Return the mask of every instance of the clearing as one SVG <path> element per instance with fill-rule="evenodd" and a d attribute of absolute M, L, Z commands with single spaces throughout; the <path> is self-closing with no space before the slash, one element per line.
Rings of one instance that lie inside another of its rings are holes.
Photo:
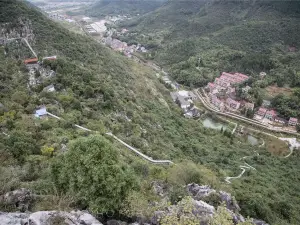
<path fill-rule="evenodd" d="M 279 94 L 290 95 L 292 94 L 292 89 L 287 87 L 279 87 L 276 85 L 272 85 L 274 86 L 268 86 L 266 89 L 266 90 L 268 97 L 269 97 L 273 98 Z"/>

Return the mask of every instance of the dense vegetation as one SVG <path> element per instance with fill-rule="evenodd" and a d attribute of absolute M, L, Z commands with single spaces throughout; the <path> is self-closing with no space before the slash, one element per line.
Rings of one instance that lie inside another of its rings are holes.
<path fill-rule="evenodd" d="M 0 22 L 22 26 L 19 21 L 22 20 L 34 34 L 33 48 L 38 52 L 39 56 L 57 55 L 59 60 L 52 62 L 45 62 L 44 66 L 56 70 L 56 75 L 33 88 L 27 89 L 28 72 L 19 58 L 14 54 L 14 49 L 7 55 L 3 54 L 5 47 L 0 47 L 0 83 L 1 87 L 0 100 L 0 164 L 0 195 L 20 187 L 26 187 L 43 196 L 30 210 L 44 210 L 77 208 L 88 209 L 96 213 L 113 213 L 133 216 L 141 212 L 146 216 L 152 212 L 148 207 L 149 201 L 159 201 L 158 197 L 152 193 L 151 185 L 153 181 L 164 182 L 169 191 L 170 202 L 175 203 L 184 197 L 183 185 L 193 182 L 211 185 L 215 188 L 230 191 L 240 203 L 244 215 L 263 219 L 273 224 L 298 224 L 300 220 L 299 213 L 300 200 L 294 197 L 299 194 L 299 154 L 295 153 L 288 160 L 269 152 L 264 148 L 252 147 L 240 137 L 231 137 L 215 130 L 204 128 L 201 122 L 183 118 L 180 109 L 172 102 L 168 91 L 156 78 L 155 72 L 123 57 L 98 44 L 88 37 L 72 34 L 45 17 L 39 12 L 21 1 L 0 1 Z M 130 153 L 121 145 L 104 135 L 108 130 L 155 159 L 172 159 L 176 164 L 169 167 L 151 165 Z M 258 170 L 245 173 L 242 178 L 229 185 L 223 183 L 225 175 L 234 176 L 240 172 L 241 157 L 254 154 L 255 149 L 261 154 L 246 160 Z M 57 120 L 53 118 L 39 119 L 33 117 L 34 110 L 41 105 L 45 105 L 49 111 L 66 120 Z M 72 127 L 75 122 L 98 132 L 95 136 Z M 53 83 L 57 91 L 52 93 L 42 91 L 44 87 Z M 15 210 L 15 206 L 0 205 L 2 210 Z M 275 147 L 266 140 L 266 147 L 271 150 Z"/>
<path fill-rule="evenodd" d="M 136 19 L 124 22 L 119 26 L 128 28 L 131 32 L 119 38 L 131 42 L 139 42 L 153 50 L 144 56 L 169 69 L 174 79 L 183 84 L 190 86 L 203 86 L 211 81 L 223 71 L 245 73 L 257 78 L 259 73 L 263 71 L 267 73 L 268 77 L 267 81 L 259 82 L 255 85 L 259 88 L 262 96 L 262 89 L 269 85 L 276 85 L 294 88 L 299 86 L 298 74 L 300 69 L 298 62 L 300 58 L 300 35 L 299 31 L 300 27 L 300 1 L 254 1 L 250 0 L 244 1 L 171 1 L 156 10 Z M 279 107 L 290 107 L 287 105 L 282 105 Z"/>
<path fill-rule="evenodd" d="M 114 1 L 108 0 L 98 0 L 98 1 L 87 9 L 85 13 L 90 16 L 97 17 L 103 17 L 109 15 L 127 15 L 134 16 L 138 14 L 143 14 L 154 10 L 160 6 L 166 1 L 164 0 L 112 0 Z"/>

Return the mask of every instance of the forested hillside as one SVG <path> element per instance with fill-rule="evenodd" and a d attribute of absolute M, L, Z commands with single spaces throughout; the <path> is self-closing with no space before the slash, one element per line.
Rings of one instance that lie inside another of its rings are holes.
<path fill-rule="evenodd" d="M 128 41 L 141 43 L 153 50 L 144 56 L 169 69 L 174 79 L 188 86 L 204 86 L 211 81 L 223 71 L 234 72 L 238 71 L 253 76 L 256 80 L 260 72 L 265 71 L 268 75 L 264 81 L 254 82 L 252 86 L 261 98 L 266 98 L 271 100 L 271 96 L 265 96 L 263 89 L 270 85 L 284 86 L 292 88 L 299 87 L 299 75 L 300 68 L 298 62 L 300 58 L 300 32 L 300 5 L 299 1 L 254 1 L 250 0 L 242 1 L 202 1 L 198 0 L 186 1 L 178 1 L 174 0 L 167 3 L 153 12 L 134 20 L 123 22 L 122 26 L 128 28 L 131 32 L 119 38 Z M 298 107 L 282 104 L 285 100 L 281 96 L 279 101 L 274 101 L 274 105 L 281 115 L 300 116 Z M 291 101 L 300 100 L 297 96 L 293 94 Z"/>
<path fill-rule="evenodd" d="M 55 71 L 56 75 L 33 87 L 28 86 L 29 77 L 27 68 L 23 64 L 24 56 L 11 45 L 0 46 L 0 165 L 0 195 L 19 188 L 28 188 L 40 197 L 30 206 L 29 211 L 54 210 L 87 209 L 96 215 L 123 217 L 128 219 L 143 216 L 148 219 L 155 210 L 162 210 L 171 204 L 175 204 L 186 196 L 183 186 L 193 182 L 205 185 L 209 185 L 218 190 L 225 190 L 231 192 L 240 204 L 242 215 L 265 220 L 270 223 L 280 225 L 299 224 L 300 201 L 296 197 L 300 191 L 299 182 L 299 152 L 286 159 L 279 154 L 267 152 L 275 146 L 269 144 L 260 148 L 249 145 L 243 138 L 203 127 L 201 121 L 184 119 L 179 108 L 171 101 L 168 89 L 158 81 L 154 71 L 124 57 L 99 44 L 88 37 L 71 33 L 48 19 L 44 15 L 29 4 L 15 0 L 0 1 L 0 25 L 7 34 L 27 37 L 39 58 L 57 54 L 57 61 L 44 61 L 43 66 Z M 176 163 L 169 166 L 152 165 L 139 158 L 105 134 L 107 131 L 112 133 L 154 159 L 170 159 Z M 228 184 L 224 183 L 224 176 L 234 176 L 240 172 L 240 159 L 245 156 L 251 156 L 246 161 L 257 169 L 246 172 L 243 177 Z M 46 105 L 48 111 L 64 119 L 60 120 L 51 117 L 40 119 L 33 116 L 34 110 Z M 168 201 L 164 201 L 152 192 L 153 181 L 164 184 Z M 10 205 L 0 202 L 0 211 L 17 211 L 18 205 Z M 77 129 L 73 124 L 78 124 L 98 132 L 91 133 Z M 57 91 L 51 93 L 42 90 L 52 83 Z M 222 202 L 213 198 L 206 200 L 217 206 Z M 258 151 L 260 156 L 254 156 L 254 150 Z M 157 203 L 149 206 L 149 202 Z M 288 154 L 284 151 L 280 154 Z"/>
<path fill-rule="evenodd" d="M 160 6 L 166 1 L 164 0 L 100 0 L 94 4 L 87 9 L 86 10 L 86 14 L 90 16 L 97 17 L 101 17 L 109 15 L 132 15 L 134 16 L 138 14 L 143 14 L 154 10 Z"/>

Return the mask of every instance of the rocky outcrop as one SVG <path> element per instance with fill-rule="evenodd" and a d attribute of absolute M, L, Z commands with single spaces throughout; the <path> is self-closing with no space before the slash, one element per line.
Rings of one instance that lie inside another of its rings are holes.
<path fill-rule="evenodd" d="M 156 211 L 151 219 L 151 224 L 155 225 L 159 225 L 160 224 L 160 220 L 165 217 L 171 215 L 177 217 L 175 218 L 188 217 L 193 217 L 202 222 L 207 221 L 207 219 L 214 215 L 215 209 L 214 207 L 208 204 L 203 201 L 199 201 L 192 199 L 190 203 L 189 201 L 188 204 L 184 203 L 181 201 L 176 205 L 172 205 L 166 208 L 166 210 L 162 211 Z"/>
<path fill-rule="evenodd" d="M 240 214 L 239 215 L 240 208 L 237 202 L 233 196 L 229 193 L 222 191 L 217 191 L 209 186 L 207 185 L 203 185 L 203 186 L 193 183 L 186 185 L 186 189 L 189 194 L 193 199 L 198 200 L 207 200 L 212 195 L 216 195 L 213 197 L 217 197 L 218 201 L 220 201 L 219 204 L 221 203 L 225 203 L 225 205 L 228 211 L 232 216 L 232 221 L 233 219 L 234 224 L 237 224 L 239 222 L 243 222 L 245 221 L 244 217 Z M 252 224 L 259 225 L 268 225 L 267 223 L 261 220 L 258 220 L 254 219 Z"/>
<path fill-rule="evenodd" d="M 192 184 L 188 184 L 186 188 L 190 196 L 192 196 L 193 199 L 198 200 L 203 200 L 208 197 L 212 194 L 215 194 L 220 200 L 220 202 L 224 202 L 226 205 L 227 209 L 228 209 L 235 212 L 239 212 L 240 210 L 240 208 L 236 201 L 234 197 L 231 196 L 231 194 L 223 191 L 217 191 L 211 188 L 210 186 L 206 185 L 201 186 L 197 184 L 193 183 Z"/>
<path fill-rule="evenodd" d="M 15 190 L 7 193 L 1 196 L 0 195 L 0 200 L 4 205 L 8 205 L 16 207 L 19 211 L 23 212 L 27 211 L 33 202 L 34 200 L 34 196 L 29 189 L 22 188 L 21 189 Z"/>
<path fill-rule="evenodd" d="M 50 225 L 54 224 L 65 225 L 104 225 L 88 213 L 80 211 L 65 212 L 53 211 L 39 211 L 31 214 L 27 213 L 0 213 L 0 217 L 1 225 Z"/>

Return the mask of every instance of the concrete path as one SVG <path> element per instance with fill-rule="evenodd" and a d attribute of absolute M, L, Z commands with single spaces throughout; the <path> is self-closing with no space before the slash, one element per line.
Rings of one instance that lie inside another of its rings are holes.
<path fill-rule="evenodd" d="M 242 171 L 238 176 L 234 177 L 227 177 L 226 176 L 225 181 L 230 184 L 231 182 L 230 180 L 234 179 L 238 179 L 242 177 L 246 170 L 252 170 L 250 169 L 256 170 L 255 168 L 246 163 L 243 164 L 245 165 L 241 165 L 239 166 Z"/>
<path fill-rule="evenodd" d="M 138 151 L 138 150 L 131 146 L 126 143 L 111 133 L 110 132 L 105 134 L 113 137 L 113 138 L 128 148 L 133 151 L 140 156 L 149 161 L 156 164 L 173 164 L 173 162 L 169 160 L 154 160 L 150 157 Z"/>
<path fill-rule="evenodd" d="M 37 55 L 29 43 L 26 38 L 22 38 L 22 40 L 24 40 L 27 45 L 35 57 L 37 57 Z"/>
<path fill-rule="evenodd" d="M 112 137 L 119 142 L 143 158 L 152 163 L 157 164 L 165 164 L 170 165 L 168 164 L 173 164 L 173 162 L 169 160 L 155 160 L 139 151 L 132 146 L 129 145 L 114 135 L 110 132 L 105 134 Z M 76 124 L 74 124 L 74 126 L 82 130 L 90 132 L 97 132 L 81 126 Z M 47 113 L 48 115 L 56 119 L 60 120 L 64 120 L 64 119 L 48 112 Z"/>

